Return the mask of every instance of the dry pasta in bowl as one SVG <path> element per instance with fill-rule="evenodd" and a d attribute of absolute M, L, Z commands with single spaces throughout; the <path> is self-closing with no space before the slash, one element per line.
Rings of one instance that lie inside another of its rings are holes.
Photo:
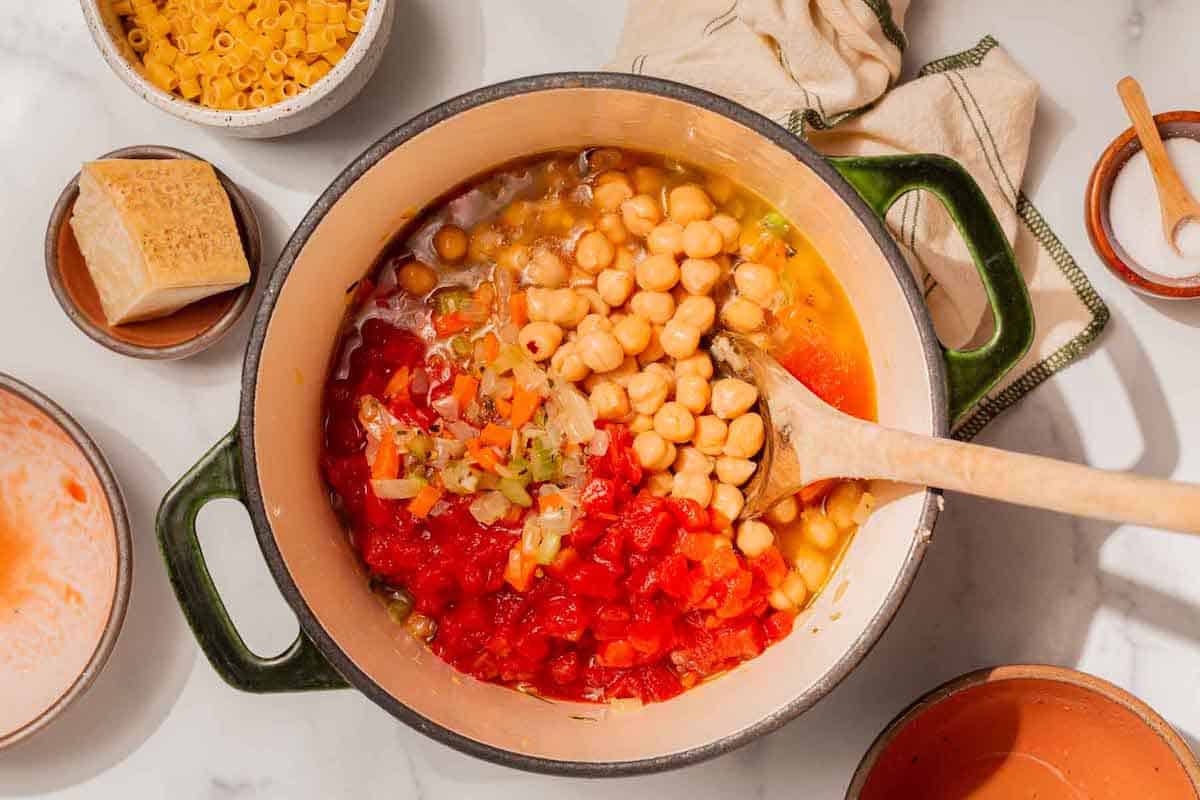
<path fill-rule="evenodd" d="M 119 21 L 126 51 L 134 54 L 133 67 L 154 86 L 179 98 L 214 109 L 230 111 L 257 110 L 299 95 L 320 81 L 346 56 L 365 24 L 372 0 L 114 0 L 110 8 Z"/>

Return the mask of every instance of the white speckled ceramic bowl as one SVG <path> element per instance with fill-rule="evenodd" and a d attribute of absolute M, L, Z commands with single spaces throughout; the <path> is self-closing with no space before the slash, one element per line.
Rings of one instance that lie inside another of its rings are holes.
<path fill-rule="evenodd" d="M 323 78 L 313 86 L 294 97 L 263 108 L 243 111 L 214 110 L 178 97 L 153 85 L 133 66 L 135 55 L 121 33 L 121 24 L 112 9 L 112 0 L 79 0 L 93 39 L 112 70 L 142 99 L 175 116 L 195 124 L 245 138 L 270 138 L 294 133 L 324 120 L 343 107 L 360 92 L 379 65 L 390 36 L 395 7 L 395 0 L 372 0 L 362 29 L 344 58 Z"/>

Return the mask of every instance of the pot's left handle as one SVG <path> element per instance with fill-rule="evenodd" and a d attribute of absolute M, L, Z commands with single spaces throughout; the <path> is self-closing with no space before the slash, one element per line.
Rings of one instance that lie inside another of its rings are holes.
<path fill-rule="evenodd" d="M 262 657 L 252 652 L 238 633 L 210 576 L 197 537 L 195 524 L 198 513 L 205 504 L 216 498 L 231 498 L 246 504 L 245 491 L 242 480 L 238 434 L 236 428 L 219 442 L 186 474 L 168 492 L 160 506 L 156 524 L 160 545 L 174 591 L 199 644 L 214 668 L 227 683 L 241 690 L 261 693 L 343 688 L 348 685 L 303 633 L 283 652 L 273 657 Z"/>

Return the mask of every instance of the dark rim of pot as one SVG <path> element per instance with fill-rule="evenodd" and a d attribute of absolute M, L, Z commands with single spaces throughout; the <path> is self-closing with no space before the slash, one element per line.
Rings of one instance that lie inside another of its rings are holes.
<path fill-rule="evenodd" d="M 924 358 L 934 389 L 930 398 L 935 435 L 944 436 L 948 433 L 948 410 L 942 353 L 921 294 L 897 246 L 878 217 L 843 177 L 812 147 L 771 120 L 732 101 L 694 87 L 662 79 L 621 73 L 565 72 L 521 78 L 484 87 L 449 100 L 422 113 L 382 137 L 354 160 L 331 184 L 309 210 L 282 251 L 271 274 L 254 321 L 243 369 L 239 429 L 246 499 L 262 551 L 282 593 L 299 618 L 300 627 L 336 669 L 356 688 L 407 725 L 456 750 L 497 764 L 540 773 L 585 777 L 612 777 L 651 773 L 693 764 L 727 753 L 789 722 L 830 692 L 868 653 L 886 629 L 915 577 L 938 514 L 937 491 L 926 490 L 922 512 L 904 565 L 885 602 L 850 649 L 804 695 L 752 725 L 703 746 L 646 759 L 604 762 L 566 761 L 528 755 L 482 743 L 442 726 L 411 709 L 364 674 L 322 627 L 295 584 L 281 556 L 265 512 L 257 473 L 254 435 L 256 387 L 262 345 L 283 284 L 309 236 L 346 191 L 373 166 L 411 138 L 460 113 L 505 98 L 542 91 L 564 89 L 595 89 L 638 92 L 688 103 L 723 116 L 751 130 L 795 157 L 831 186 L 869 232 L 891 266 L 918 327 Z"/>

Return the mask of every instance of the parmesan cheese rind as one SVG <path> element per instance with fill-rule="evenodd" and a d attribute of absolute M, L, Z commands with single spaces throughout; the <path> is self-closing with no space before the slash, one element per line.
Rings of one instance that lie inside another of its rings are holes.
<path fill-rule="evenodd" d="M 251 276 L 228 197 L 210 164 L 195 160 L 110 159 L 84 164 L 80 176 L 80 193 L 70 222 L 98 293 L 106 319 L 114 325 L 166 316 L 195 301 L 246 284 Z"/>

